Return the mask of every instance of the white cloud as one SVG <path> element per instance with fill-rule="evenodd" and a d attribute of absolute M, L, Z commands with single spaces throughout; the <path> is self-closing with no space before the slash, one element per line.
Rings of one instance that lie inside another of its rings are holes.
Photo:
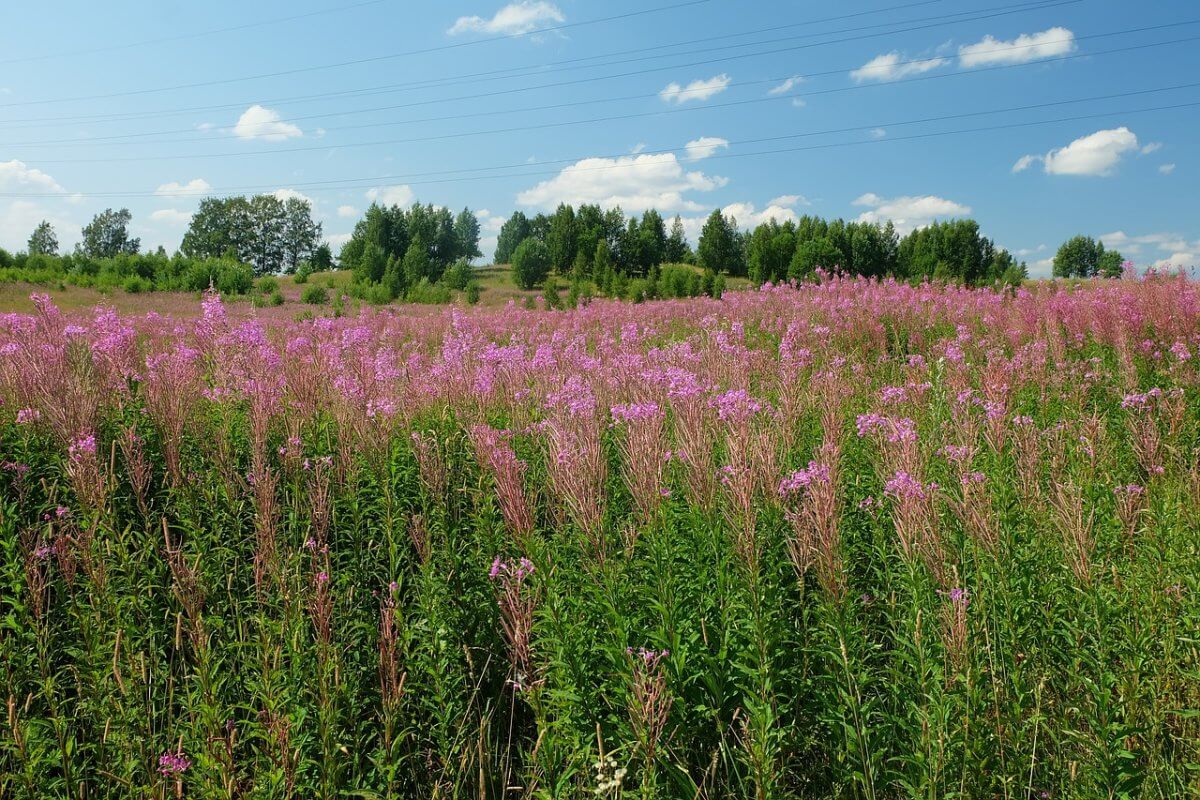
<path fill-rule="evenodd" d="M 282 141 L 303 136 L 303 131 L 296 125 L 282 121 L 278 112 L 256 104 L 249 107 L 239 118 L 232 131 L 233 135 L 244 140 Z"/>
<path fill-rule="evenodd" d="M 1014 255 L 1024 258 L 1037 253 L 1044 252 L 1047 246 L 1044 243 L 1039 245 L 1035 248 L 1024 248 L 1013 251 Z"/>
<path fill-rule="evenodd" d="M 1028 275 L 1032 278 L 1048 278 L 1052 276 L 1053 272 L 1053 258 L 1044 258 L 1027 264 Z"/>
<path fill-rule="evenodd" d="M 1032 155 L 1024 155 L 1016 161 L 1012 168 L 1012 173 L 1018 173 L 1024 171 L 1037 162 L 1045 160 L 1042 156 Z"/>
<path fill-rule="evenodd" d="M 355 217 L 359 214 L 358 209 L 350 205 L 340 205 L 336 211 L 338 217 L 345 218 L 350 218 Z"/>
<path fill-rule="evenodd" d="M 781 83 L 775 86 L 768 91 L 768 95 L 774 96 L 787 93 L 805 81 L 804 76 L 793 76 L 788 78 Z"/>
<path fill-rule="evenodd" d="M 726 206 L 721 210 L 724 216 L 734 218 L 740 228 L 750 230 L 772 219 L 779 223 L 787 221 L 795 222 L 798 218 L 796 212 L 791 208 L 781 204 L 770 204 L 759 212 L 753 203 L 745 202 L 737 202 Z"/>
<path fill-rule="evenodd" d="M 1143 146 L 1139 151 L 1140 155 L 1146 155 L 1159 151 L 1163 146 L 1163 142 L 1150 142 Z"/>
<path fill-rule="evenodd" d="M 326 236 L 325 240 L 329 245 L 335 257 L 340 250 L 352 237 L 353 233 L 343 233 L 341 234 L 331 234 Z"/>
<path fill-rule="evenodd" d="M 469 32 L 502 35 L 519 35 L 565 21 L 566 17 L 559 8 L 550 2 L 527 0 L 523 0 L 506 5 L 498 10 L 492 18 L 486 19 L 476 15 L 459 17 L 447 32 L 452 35 Z"/>
<path fill-rule="evenodd" d="M 1159 166 L 1158 169 L 1159 172 L 1164 175 L 1170 175 L 1175 171 L 1176 167 L 1176 163 L 1166 163 Z"/>
<path fill-rule="evenodd" d="M 676 82 L 671 82 L 660 91 L 659 95 L 662 100 L 669 103 L 673 102 L 680 104 L 693 100 L 700 101 L 706 100 L 724 91 L 731 82 L 731 78 L 727 74 L 723 73 L 706 80 L 698 79 L 683 86 Z"/>
<path fill-rule="evenodd" d="M 688 160 L 695 161 L 710 157 L 719 149 L 728 148 L 730 142 L 723 138 L 706 136 L 688 142 L 685 146 Z"/>
<path fill-rule="evenodd" d="M 1184 236 L 1169 232 L 1159 232 L 1135 236 L 1131 236 L 1120 230 L 1103 234 L 1098 237 L 1106 247 L 1120 250 L 1127 255 L 1141 256 L 1147 247 L 1155 249 L 1161 252 L 1167 252 L 1200 249 L 1200 242 L 1189 242 Z"/>
<path fill-rule="evenodd" d="M 281 188 L 272 193 L 274 197 L 285 202 L 290 199 L 294 198 L 308 202 L 314 209 L 317 203 L 314 199 L 296 190 L 285 188 Z"/>
<path fill-rule="evenodd" d="M 191 221 L 192 215 L 190 212 L 167 208 L 169 209 L 159 209 L 150 213 L 149 218 L 154 221 L 173 226 L 186 224 Z"/>
<path fill-rule="evenodd" d="M 619 206 L 630 212 L 639 212 L 651 208 L 664 212 L 705 210 L 705 206 L 685 196 L 688 192 L 707 192 L 725 185 L 728 179 L 685 171 L 674 153 L 632 155 L 615 158 L 586 158 L 562 169 L 558 175 L 518 194 L 517 201 L 522 205 L 551 209 L 561 202 L 572 204 L 596 203 L 608 208 Z"/>
<path fill-rule="evenodd" d="M 869 132 L 872 138 L 877 139 L 881 139 L 886 137 L 887 133 L 886 128 L 876 127 Z"/>
<path fill-rule="evenodd" d="M 201 178 L 196 178 L 184 183 L 174 181 L 162 184 L 154 192 L 156 196 L 173 197 L 204 194 L 210 191 L 212 187 L 208 182 Z"/>
<path fill-rule="evenodd" d="M 961 46 L 958 51 L 961 65 L 967 68 L 1000 64 L 1017 64 L 1069 54 L 1075 50 L 1074 32 L 1062 27 L 1055 27 L 1039 33 L 1023 34 L 1010 41 L 998 40 L 989 35 L 977 43 Z"/>
<path fill-rule="evenodd" d="M 415 194 L 408 185 L 390 185 L 392 186 L 375 187 L 368 190 L 365 194 L 366 198 L 372 202 L 387 206 L 396 205 L 405 206 L 411 204 L 415 199 Z"/>
<path fill-rule="evenodd" d="M 1200 248 L 1195 251 L 1187 252 L 1176 252 L 1167 257 L 1155 261 L 1154 266 L 1158 268 L 1195 268 L 1200 262 Z"/>
<path fill-rule="evenodd" d="M 13 201 L 6 207 L 0 207 L 0 246 L 12 251 L 24 250 L 30 235 L 38 224 L 43 220 L 49 221 L 54 228 L 60 243 L 60 252 L 68 251 L 76 239 L 81 226 L 79 221 L 66 218 L 35 201 L 22 199 Z M 5 165 L 0 164 L 0 170 Z"/>
<path fill-rule="evenodd" d="M 1104 130 L 1076 139 L 1065 147 L 1053 149 L 1043 156 L 1027 155 L 1018 160 L 1013 168 L 1014 172 L 1022 171 L 1040 160 L 1046 173 L 1055 175 L 1104 176 L 1110 175 L 1124 154 L 1138 149 L 1137 136 L 1125 126 L 1116 129 Z"/>
<path fill-rule="evenodd" d="M 865 207 L 869 209 L 858 216 L 858 222 L 884 222 L 891 220 L 899 233 L 904 234 L 931 224 L 934 220 L 967 215 L 972 211 L 970 207 L 951 200 L 932 195 L 885 198 L 873 193 L 866 193 L 853 201 L 853 205 Z"/>
<path fill-rule="evenodd" d="M 811 202 L 803 195 L 793 194 L 777 196 L 769 201 L 768 206 L 793 207 L 797 205 L 810 206 Z"/>
<path fill-rule="evenodd" d="M 46 194 L 66 192 L 65 190 L 54 178 L 38 169 L 30 167 L 21 161 L 14 159 L 6 162 L 0 162 L 0 189 L 11 192 Z"/>
<path fill-rule="evenodd" d="M 917 60 L 908 60 L 898 50 L 875 57 L 858 69 L 851 71 L 850 75 L 857 83 L 871 80 L 884 81 L 892 81 L 911 76 L 925 73 L 947 64 L 948 60 L 941 57 Z"/>

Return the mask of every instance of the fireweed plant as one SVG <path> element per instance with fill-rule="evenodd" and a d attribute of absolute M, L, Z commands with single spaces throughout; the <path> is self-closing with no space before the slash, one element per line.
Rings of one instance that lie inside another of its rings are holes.
<path fill-rule="evenodd" d="M 599 301 L 572 311 L 448 309 L 301 320 L 237 315 L 210 295 L 192 317 L 65 314 L 39 296 L 36 314 L 0 318 L 0 798 L 590 798 L 1175 798 L 1200 795 L 1200 413 L 1200 286 L 1162 274 L 1101 283 L 1038 284 L 1008 292 L 839 278 L 702 299 L 626 305 Z"/>

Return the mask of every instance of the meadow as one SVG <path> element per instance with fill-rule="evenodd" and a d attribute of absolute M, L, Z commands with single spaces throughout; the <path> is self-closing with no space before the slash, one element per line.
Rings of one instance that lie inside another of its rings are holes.
<path fill-rule="evenodd" d="M 838 277 L 693 299 L 633 304 L 602 300 L 561 312 L 507 306 L 369 308 L 335 317 L 227 306 L 217 295 L 173 302 L 170 314 L 106 306 L 61 310 L 45 295 L 0 320 L 0 798 L 1022 798 L 1176 798 L 1200 795 L 1200 429 L 1200 286 L 1175 275 L 1068 284 L 1043 281 L 1004 291 Z"/>

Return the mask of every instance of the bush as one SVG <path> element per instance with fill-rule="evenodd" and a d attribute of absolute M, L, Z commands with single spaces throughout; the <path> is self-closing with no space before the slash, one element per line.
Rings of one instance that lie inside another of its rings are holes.
<path fill-rule="evenodd" d="M 451 302 L 452 298 L 451 290 L 445 285 L 438 283 L 432 283 L 426 278 L 422 278 L 418 283 L 409 289 L 406 298 L 409 302 L 424 304 L 447 304 Z"/>
<path fill-rule="evenodd" d="M 311 272 L 311 270 L 307 263 L 302 264 L 293 277 L 294 284 L 302 285 L 307 283 Z"/>
<path fill-rule="evenodd" d="M 467 261 L 460 259 L 451 266 L 445 273 L 442 279 L 446 286 L 452 289 L 461 291 L 466 289 L 471 281 L 473 276 L 473 269 Z"/>
<path fill-rule="evenodd" d="M 328 292 L 326 288 L 319 285 L 314 284 L 306 287 L 301 294 L 301 301 L 306 304 L 313 305 L 325 305 L 328 301 Z"/>
<path fill-rule="evenodd" d="M 127 293 L 134 294 L 139 294 L 145 292 L 152 291 L 153 285 L 147 280 L 138 275 L 134 275 L 127 278 L 122 284 L 123 288 Z"/>
<path fill-rule="evenodd" d="M 544 243 L 534 238 L 528 238 L 518 246 L 512 257 L 512 272 L 514 282 L 518 288 L 525 290 L 533 289 L 547 278 L 550 272 L 551 264 L 549 253 Z"/>
<path fill-rule="evenodd" d="M 481 292 L 479 284 L 473 281 L 466 287 L 466 299 L 469 304 L 474 305 L 480 301 Z"/>
<path fill-rule="evenodd" d="M 273 276 L 267 275 L 262 277 L 257 281 L 256 288 L 262 294 L 270 294 L 278 290 L 279 286 L 278 280 Z"/>
<path fill-rule="evenodd" d="M 358 295 L 368 303 L 377 306 L 381 306 L 389 304 L 393 299 L 392 294 L 389 288 L 383 284 L 373 284 L 365 286 L 358 284 Z"/>

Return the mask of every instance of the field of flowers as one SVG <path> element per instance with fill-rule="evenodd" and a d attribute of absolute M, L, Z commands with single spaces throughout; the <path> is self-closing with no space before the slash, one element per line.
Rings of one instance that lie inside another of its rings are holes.
<path fill-rule="evenodd" d="M 846 279 L 642 305 L 596 302 L 574 311 L 427 309 L 300 321 L 232 314 L 213 296 L 194 317 L 62 313 L 43 297 L 33 315 L 0 315 L 0 797 L 695 798 L 1178 798 L 1200 794 L 1200 285 L 1163 275 L 1072 286 L 1046 283 L 1008 292 Z"/>

